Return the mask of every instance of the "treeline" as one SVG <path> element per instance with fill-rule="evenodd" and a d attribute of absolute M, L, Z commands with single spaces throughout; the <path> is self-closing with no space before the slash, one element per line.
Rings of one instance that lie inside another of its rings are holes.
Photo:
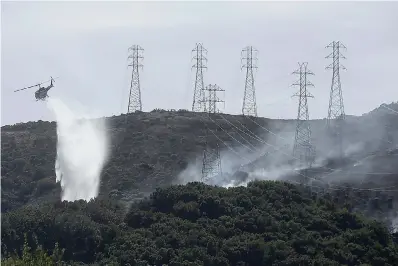
<path fill-rule="evenodd" d="M 87 203 L 82 201 L 50 203 L 36 206 L 25 206 L 2 215 L 2 258 L 11 257 L 14 253 L 14 261 L 23 260 L 23 255 L 31 254 L 40 247 L 48 254 L 38 253 L 44 260 L 59 261 L 101 265 L 280 265 L 397 265 L 398 257 L 398 247 L 386 227 L 375 221 L 370 221 L 345 209 L 339 209 L 333 202 L 321 198 L 312 200 L 310 193 L 291 184 L 269 181 L 256 181 L 250 183 L 248 187 L 224 188 L 208 186 L 201 183 L 190 183 L 184 186 L 174 186 L 157 190 L 146 200 L 127 206 L 110 199 L 93 200 Z M 25 247 L 31 247 L 30 253 L 23 252 L 26 239 Z"/>

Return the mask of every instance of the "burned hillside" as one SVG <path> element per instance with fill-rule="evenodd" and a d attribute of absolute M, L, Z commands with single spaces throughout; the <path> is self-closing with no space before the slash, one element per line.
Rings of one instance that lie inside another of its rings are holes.
<path fill-rule="evenodd" d="M 198 114 L 182 110 L 174 111 L 155 110 L 148 113 L 137 113 L 107 118 L 108 128 L 111 138 L 111 156 L 102 173 L 101 181 L 100 196 L 112 197 L 129 200 L 143 197 L 158 187 L 163 187 L 171 184 L 195 181 L 186 177 L 177 178 L 183 171 L 200 160 L 206 140 L 213 147 L 220 146 L 223 159 L 223 172 L 227 177 L 240 169 L 251 174 L 260 169 L 285 167 L 290 156 L 294 138 L 295 120 L 278 120 L 221 114 Z M 55 122 L 38 121 L 2 127 L 2 211 L 8 211 L 27 203 L 32 204 L 42 201 L 55 201 L 59 199 L 60 187 L 55 182 L 54 166 L 56 149 L 56 127 Z M 350 183 L 361 177 L 363 185 L 373 183 L 377 187 L 394 185 L 396 176 L 390 174 L 385 176 L 371 175 L 365 173 L 390 172 L 397 173 L 396 169 L 387 169 L 395 159 L 394 155 L 383 154 L 384 129 L 382 125 L 388 123 L 395 125 L 391 132 L 395 137 L 398 131 L 397 124 L 398 115 L 385 114 L 382 119 L 371 119 L 368 115 L 347 118 L 346 137 L 346 157 L 352 161 L 350 168 L 356 162 L 365 159 L 362 168 L 363 176 L 348 173 L 352 170 L 342 171 L 340 165 L 333 162 L 333 158 L 327 157 L 330 149 L 325 132 L 325 120 L 311 120 L 314 142 L 317 148 L 318 162 L 314 167 L 318 173 L 313 175 L 316 180 L 323 174 L 329 174 L 330 169 L 340 169 L 324 180 L 339 180 Z M 205 132 L 208 127 L 212 133 Z M 264 176 L 263 179 L 276 178 Z M 278 174 L 277 179 L 282 177 Z"/>

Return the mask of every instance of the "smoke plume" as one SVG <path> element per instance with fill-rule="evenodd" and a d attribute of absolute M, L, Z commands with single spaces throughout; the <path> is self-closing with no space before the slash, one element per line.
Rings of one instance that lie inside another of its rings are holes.
<path fill-rule="evenodd" d="M 88 115 L 68 107 L 62 100 L 58 99 L 50 98 L 47 103 L 50 110 L 52 110 L 55 116 L 57 124 L 57 156 L 55 165 L 56 177 L 56 181 L 60 182 L 62 190 L 61 200 L 73 201 L 82 199 L 88 201 L 96 197 L 99 191 L 100 175 L 103 167 L 108 157 L 108 138 L 104 119 L 89 119 Z"/>

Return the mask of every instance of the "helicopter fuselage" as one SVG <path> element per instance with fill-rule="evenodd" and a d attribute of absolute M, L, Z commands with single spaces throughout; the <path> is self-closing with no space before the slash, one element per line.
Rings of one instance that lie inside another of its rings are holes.
<path fill-rule="evenodd" d="M 45 100 L 48 96 L 47 92 L 54 86 L 52 84 L 46 87 L 41 87 L 35 92 L 35 96 L 36 100 Z"/>

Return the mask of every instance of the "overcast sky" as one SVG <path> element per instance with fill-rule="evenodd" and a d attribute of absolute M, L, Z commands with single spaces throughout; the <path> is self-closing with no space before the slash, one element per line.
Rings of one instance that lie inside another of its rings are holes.
<path fill-rule="evenodd" d="M 195 74 L 192 70 L 191 51 L 197 42 L 202 42 L 208 52 L 208 70 L 204 74 L 205 83 L 217 84 L 225 90 L 225 94 L 218 95 L 226 101 L 224 112 L 235 114 L 241 113 L 245 74 L 240 68 L 240 55 L 242 48 L 250 44 L 259 50 L 258 70 L 256 74 L 256 91 L 259 116 L 275 118 L 296 118 L 298 98 L 290 98 L 299 88 L 289 87 L 298 78 L 290 74 L 298 68 L 298 62 L 308 61 L 308 68 L 316 74 L 309 78 L 315 86 L 310 92 L 316 97 L 309 101 L 310 118 L 321 118 L 327 115 L 328 102 L 332 73 L 324 68 L 332 62 L 325 58 L 331 51 L 325 48 L 330 42 L 339 40 L 346 45 L 344 64 L 348 71 L 341 73 L 341 78 L 346 114 L 360 115 L 382 104 L 398 100 L 397 80 L 398 68 L 398 2 L 162 2 L 1 2 L 2 53 L 1 62 L 1 124 L 54 119 L 45 104 L 34 100 L 34 90 L 13 93 L 13 90 L 48 80 L 50 75 L 59 77 L 49 95 L 72 101 L 76 101 L 103 116 L 109 116 L 126 112 L 127 106 L 130 74 L 127 68 L 127 48 L 136 43 L 144 48 L 144 67 L 141 77 L 143 110 L 149 111 L 155 108 L 172 109 L 191 109 Z"/>

